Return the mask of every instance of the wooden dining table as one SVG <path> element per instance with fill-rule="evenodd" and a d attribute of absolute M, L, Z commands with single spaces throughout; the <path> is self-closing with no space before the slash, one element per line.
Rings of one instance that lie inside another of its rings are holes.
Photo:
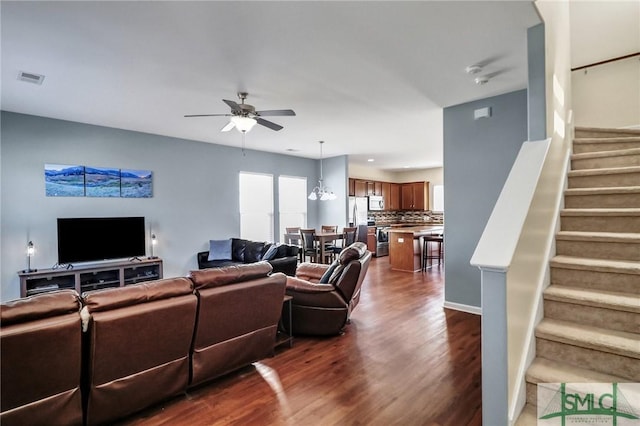
<path fill-rule="evenodd" d="M 343 239 L 343 233 L 333 232 L 315 232 L 315 241 L 317 241 L 319 246 L 319 251 L 320 261 L 317 263 L 326 263 L 325 260 L 326 251 L 325 248 L 326 243 L 331 241 Z M 300 233 L 284 233 L 284 242 L 289 243 L 293 240 L 299 240 L 301 244 L 302 240 Z"/>

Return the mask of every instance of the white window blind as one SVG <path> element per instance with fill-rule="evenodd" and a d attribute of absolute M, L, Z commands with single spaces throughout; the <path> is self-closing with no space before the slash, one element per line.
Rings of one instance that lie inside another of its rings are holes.
<path fill-rule="evenodd" d="M 274 213 L 273 180 L 273 175 L 242 172 L 239 173 L 239 195 L 240 227 L 240 237 L 244 239 L 260 241 L 274 241 L 274 234 L 273 217 Z"/>
<path fill-rule="evenodd" d="M 305 177 L 295 177 L 281 176 L 278 178 L 279 192 L 279 212 L 280 228 L 279 233 L 280 241 L 283 241 L 283 236 L 287 227 L 298 227 L 302 228 L 306 227 L 307 213 L 307 181 Z"/>

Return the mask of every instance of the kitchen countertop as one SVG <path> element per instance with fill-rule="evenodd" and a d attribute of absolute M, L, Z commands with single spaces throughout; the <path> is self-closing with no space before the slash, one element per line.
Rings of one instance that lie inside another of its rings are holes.
<path fill-rule="evenodd" d="M 430 235 L 435 232 L 443 230 L 443 224 L 428 224 L 424 225 L 417 225 L 405 227 L 401 227 L 393 228 L 389 229 L 388 232 L 395 233 L 412 233 L 415 238 L 420 237 L 426 235 Z"/>

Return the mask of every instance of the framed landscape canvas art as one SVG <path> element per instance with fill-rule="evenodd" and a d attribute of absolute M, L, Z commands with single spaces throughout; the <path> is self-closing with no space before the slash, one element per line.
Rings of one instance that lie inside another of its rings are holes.
<path fill-rule="evenodd" d="M 152 197 L 152 172 L 148 170 L 121 169 L 121 197 L 130 198 L 148 198 Z"/>
<path fill-rule="evenodd" d="M 84 166 L 76 165 L 45 164 L 45 190 L 46 196 L 59 197 L 81 197 L 85 196 L 85 170 Z"/>
<path fill-rule="evenodd" d="M 120 197 L 120 169 L 91 167 L 85 167 L 85 190 L 86 196 L 97 197 Z"/>

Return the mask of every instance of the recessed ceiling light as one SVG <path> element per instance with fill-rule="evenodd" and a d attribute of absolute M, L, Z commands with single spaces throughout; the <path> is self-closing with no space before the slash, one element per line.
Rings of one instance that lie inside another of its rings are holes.
<path fill-rule="evenodd" d="M 370 162 L 374 162 L 376 160 L 372 158 L 370 158 L 366 161 Z"/>
<path fill-rule="evenodd" d="M 402 167 L 406 169 L 412 167 L 407 165 L 406 165 L 404 166 Z"/>
<path fill-rule="evenodd" d="M 488 83 L 489 82 L 489 78 L 484 76 L 480 76 L 475 78 L 475 83 L 478 85 L 483 85 Z"/>
<path fill-rule="evenodd" d="M 288 152 L 298 152 L 299 150 L 300 149 L 288 148 L 285 150 Z"/>

